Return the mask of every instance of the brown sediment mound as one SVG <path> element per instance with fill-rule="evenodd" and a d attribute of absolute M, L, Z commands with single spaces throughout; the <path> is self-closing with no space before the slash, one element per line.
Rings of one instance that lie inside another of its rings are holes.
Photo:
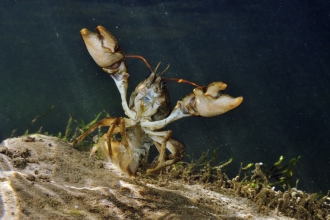
<path fill-rule="evenodd" d="M 235 187 L 227 189 L 217 185 L 188 182 L 184 180 L 172 178 L 169 182 L 164 174 L 162 178 L 142 175 L 135 178 L 130 178 L 120 172 L 109 162 L 103 159 L 99 159 L 95 156 L 89 158 L 89 152 L 78 151 L 65 142 L 57 138 L 43 135 L 31 135 L 17 138 L 7 139 L 0 146 L 0 218 L 5 219 L 190 219 L 291 219 L 283 216 L 281 212 L 283 204 L 288 205 L 287 209 L 293 209 L 290 199 L 301 197 L 299 203 L 309 204 L 309 198 L 300 196 L 300 191 L 279 194 L 273 191 L 277 202 L 270 205 L 272 197 L 270 189 L 255 194 L 251 192 L 243 185 L 238 182 L 232 181 Z M 303 210 L 297 206 L 303 214 L 300 219 L 313 219 L 308 210 Z M 322 204 L 318 206 L 320 217 L 325 216 L 326 210 L 321 208 Z M 251 197 L 250 199 L 241 196 Z M 272 209 L 273 205 L 277 210 Z M 284 201 L 287 197 L 288 201 Z"/>

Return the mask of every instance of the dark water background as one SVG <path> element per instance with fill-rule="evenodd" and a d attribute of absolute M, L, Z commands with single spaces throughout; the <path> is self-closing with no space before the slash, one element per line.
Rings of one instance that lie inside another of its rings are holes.
<path fill-rule="evenodd" d="M 23 134 L 28 127 L 34 133 L 43 125 L 43 130 L 55 135 L 59 132 L 64 132 L 70 112 L 79 120 L 90 121 L 103 109 L 115 116 L 124 116 L 120 103 L 119 94 L 111 78 L 98 67 L 89 55 L 79 34 L 80 29 L 85 27 L 92 30 L 98 25 L 103 25 L 115 35 L 125 53 L 143 55 L 153 67 L 160 61 L 171 66 L 164 76 L 188 79 L 204 86 L 214 81 L 222 81 L 228 84 L 227 93 L 233 96 L 244 96 L 244 103 L 238 108 L 223 115 L 211 118 L 185 118 L 167 127 L 173 130 L 173 136 L 185 144 L 189 155 L 198 158 L 202 151 L 217 149 L 219 162 L 234 156 L 234 162 L 229 171 L 236 175 L 240 163 L 258 162 L 273 163 L 282 155 L 287 159 L 302 155 L 293 177 L 300 179 L 299 188 L 309 192 L 326 191 L 330 188 L 330 138 L 329 117 L 330 108 L 329 95 L 330 5 L 324 1 L 170 1 L 130 1 L 123 3 L 111 1 L 5 1 L 0 2 L 0 139 L 6 139 L 15 128 L 17 136 Z M 139 60 L 127 60 L 130 76 L 129 93 L 149 72 Z M 193 86 L 171 83 L 170 87 L 173 104 L 192 91 Z M 47 111 L 54 104 L 54 110 L 47 116 L 40 119 L 31 127 L 31 119 Z"/>

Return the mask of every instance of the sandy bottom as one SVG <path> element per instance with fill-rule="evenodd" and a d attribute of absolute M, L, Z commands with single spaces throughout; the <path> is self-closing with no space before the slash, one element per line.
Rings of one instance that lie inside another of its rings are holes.
<path fill-rule="evenodd" d="M 7 219 L 181 219 L 285 219 L 289 218 L 277 215 L 272 211 L 258 214 L 256 204 L 249 200 L 235 195 L 233 190 L 227 189 L 216 192 L 207 189 L 202 185 L 196 184 L 192 185 L 180 180 L 158 184 L 151 178 L 145 178 L 139 177 L 131 178 L 122 173 L 108 161 L 104 159 L 100 159 L 95 156 L 89 158 L 89 152 L 82 152 L 72 148 L 69 144 L 56 138 L 42 135 L 33 135 L 9 139 L 2 142 L 0 146 L 0 219 Z"/>

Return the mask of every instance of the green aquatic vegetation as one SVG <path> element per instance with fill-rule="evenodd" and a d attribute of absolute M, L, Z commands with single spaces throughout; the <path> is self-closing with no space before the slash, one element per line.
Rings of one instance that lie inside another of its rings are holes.
<path fill-rule="evenodd" d="M 75 217 L 83 217 L 85 215 L 84 212 L 74 209 L 70 210 L 69 210 L 68 214 Z"/>
<path fill-rule="evenodd" d="M 273 165 L 269 166 L 266 164 L 256 164 L 256 168 L 253 172 L 252 170 L 253 175 L 251 176 L 251 180 L 255 180 L 256 182 L 264 185 L 275 186 L 280 186 L 284 189 L 287 187 L 291 188 L 290 182 L 292 178 L 293 174 L 293 171 L 296 165 L 300 158 L 300 155 L 299 157 L 290 159 L 287 163 L 283 162 L 285 157 L 281 156 L 280 156 L 279 160 L 274 163 Z"/>
<path fill-rule="evenodd" d="M 97 114 L 99 115 L 96 115 L 96 116 L 91 122 L 86 125 L 85 124 L 83 120 L 82 119 L 82 123 L 80 125 L 83 132 L 85 132 L 87 130 L 93 125 L 97 123 L 99 119 L 103 112 L 104 112 L 106 111 L 102 111 Z M 106 114 L 108 115 L 107 112 Z M 75 122 L 77 122 L 76 120 Z M 78 122 L 77 124 L 79 124 Z"/>
<path fill-rule="evenodd" d="M 73 116 L 71 113 L 66 127 L 65 137 L 64 135 L 63 139 L 66 140 L 70 141 L 76 138 L 86 131 L 92 126 L 98 122 L 103 113 L 106 117 L 110 117 L 109 113 L 103 110 L 104 111 L 99 112 L 94 119 L 87 124 L 82 120 L 81 122 L 73 118 Z M 102 136 L 101 129 L 99 129 L 97 135 L 93 136 L 88 136 L 91 138 L 86 138 L 86 139 L 75 146 L 75 148 L 82 150 L 89 150 L 92 145 Z M 71 137 L 70 135 L 72 132 L 72 127 L 73 121 L 76 125 L 76 127 Z M 104 157 L 100 155 L 99 157 Z"/>
<path fill-rule="evenodd" d="M 330 215 L 330 190 L 327 195 L 315 194 L 309 194 L 298 189 L 298 179 L 295 187 L 291 188 L 289 182 L 292 178 L 293 174 L 293 170 L 301 157 L 293 158 L 286 163 L 282 155 L 277 161 L 270 166 L 259 163 L 250 163 L 245 166 L 241 165 L 238 175 L 231 179 L 222 171 L 225 168 L 232 162 L 232 158 L 225 162 L 217 166 L 213 166 L 213 159 L 208 159 L 206 151 L 197 161 L 187 162 L 181 162 L 169 167 L 160 175 L 156 175 L 152 176 L 155 184 L 164 185 L 172 179 L 180 180 L 184 183 L 191 183 L 198 182 L 204 184 L 204 187 L 219 193 L 233 192 L 237 195 L 255 201 L 258 212 L 268 212 L 272 210 L 283 215 L 297 219 L 327 219 Z M 142 173 L 140 178 L 151 178 Z M 276 190 L 275 186 L 282 186 L 282 190 Z M 284 185 L 289 187 L 283 187 Z"/>
<path fill-rule="evenodd" d="M 59 138 L 66 141 L 68 140 L 68 141 L 73 139 L 78 136 L 82 133 L 89 129 L 92 125 L 96 123 L 102 114 L 103 113 L 109 116 L 108 112 L 102 111 L 99 113 L 98 113 L 94 119 L 86 125 L 83 120 L 80 122 L 79 122 L 75 119 L 74 118 L 72 114 L 70 114 L 65 131 L 63 138 L 62 136 L 62 132 L 59 132 L 57 136 Z M 70 136 L 72 132 L 72 125 L 74 121 L 76 125 L 75 132 L 70 138 Z"/>
<path fill-rule="evenodd" d="M 67 140 L 67 139 L 71 133 L 72 131 L 72 130 L 71 126 L 73 121 L 73 117 L 71 113 L 66 127 L 65 134 L 63 138 L 63 140 Z"/>
<path fill-rule="evenodd" d="M 233 157 L 223 162 L 219 163 L 216 162 L 216 149 L 212 153 L 211 157 L 208 156 L 209 151 L 203 152 L 200 157 L 196 160 L 191 159 L 191 162 L 180 161 L 176 163 L 167 169 L 170 174 L 171 178 L 180 179 L 197 180 L 203 182 L 212 182 L 216 180 L 221 176 L 222 178 L 226 178 L 226 174 L 224 174 L 222 170 L 227 168 L 226 167 L 233 161 Z"/>
<path fill-rule="evenodd" d="M 254 165 L 254 163 L 250 163 L 248 164 L 244 167 L 241 167 L 241 170 L 245 171 L 246 170 L 247 170 Z M 240 165 L 242 166 L 242 164 Z"/>
<path fill-rule="evenodd" d="M 54 105 L 52 105 L 46 112 L 40 115 L 37 115 L 31 122 L 27 127 L 28 127 L 23 135 L 26 136 L 31 133 L 28 132 L 30 131 L 32 127 L 38 119 L 42 118 L 48 115 L 53 111 L 54 107 Z M 11 133 L 10 138 L 13 138 L 15 136 L 17 129 L 14 129 Z M 43 129 L 42 125 L 38 130 L 37 132 L 33 132 L 39 134 L 42 132 L 42 127 Z M 47 134 L 48 136 L 48 133 Z"/>
<path fill-rule="evenodd" d="M 208 157 L 208 151 L 203 153 L 197 160 L 192 160 L 189 162 L 180 161 L 167 170 L 171 178 L 180 179 L 196 180 L 207 183 L 219 182 L 224 187 L 228 187 L 232 184 L 241 185 L 241 187 L 245 186 L 255 190 L 260 193 L 260 189 L 277 186 L 281 186 L 284 190 L 286 187 L 291 188 L 290 182 L 292 178 L 294 169 L 301 156 L 291 159 L 287 162 L 284 161 L 284 157 L 282 156 L 274 163 L 270 166 L 260 163 L 250 163 L 244 166 L 241 164 L 238 175 L 231 181 L 225 172 L 227 167 L 233 162 L 233 157 L 216 165 L 216 151 L 213 151 L 211 157 Z"/>

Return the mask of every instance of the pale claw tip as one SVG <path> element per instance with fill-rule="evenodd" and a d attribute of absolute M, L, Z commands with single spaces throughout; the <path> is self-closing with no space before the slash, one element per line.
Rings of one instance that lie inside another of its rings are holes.
<path fill-rule="evenodd" d="M 84 28 L 80 31 L 80 34 L 83 36 L 87 35 L 90 31 L 88 29 Z"/>
<path fill-rule="evenodd" d="M 213 97 L 218 96 L 216 95 L 220 92 L 219 91 L 225 90 L 227 88 L 227 84 L 226 84 L 222 82 L 215 82 L 211 83 L 211 84 L 207 86 L 207 91 L 206 89 L 205 95 L 211 95 Z"/>
<path fill-rule="evenodd" d="M 204 117 L 211 117 L 222 114 L 235 108 L 241 104 L 243 100 L 243 97 L 240 97 L 234 98 L 227 95 L 223 95 L 218 98 L 215 99 L 211 97 L 207 96 L 196 98 L 196 108 L 199 114 Z"/>

